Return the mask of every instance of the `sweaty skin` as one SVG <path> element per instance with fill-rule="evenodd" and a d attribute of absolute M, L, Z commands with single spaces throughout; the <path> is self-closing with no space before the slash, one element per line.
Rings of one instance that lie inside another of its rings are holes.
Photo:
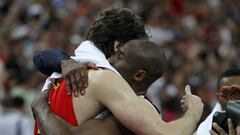
<path fill-rule="evenodd" d="M 173 122 L 167 123 L 161 120 L 157 112 L 151 104 L 144 99 L 137 96 L 127 83 L 121 78 L 113 73 L 109 71 L 104 70 L 98 71 L 89 71 L 89 86 L 87 92 L 85 96 L 93 100 L 92 102 L 97 105 L 100 104 L 107 107 L 120 122 L 125 126 L 134 132 L 139 135 L 167 135 L 171 134 L 176 135 L 180 133 L 184 135 L 192 134 L 200 117 L 197 113 L 192 112 L 202 112 L 203 105 L 200 101 L 200 99 L 188 93 L 185 99 L 187 103 L 187 109 L 186 113 L 182 118 L 178 120 Z M 44 123 L 44 128 L 51 128 L 52 124 L 51 122 Z M 80 98 L 75 98 L 75 100 L 81 100 L 82 95 L 78 97 Z M 85 118 L 79 121 L 83 123 Z M 69 132 L 74 134 L 74 130 Z M 111 84 L 107 83 L 111 81 Z M 91 107 L 90 105 L 89 109 L 90 111 Z M 97 106 L 100 108 L 102 106 Z M 93 115 L 93 113 L 89 112 Z M 76 115 L 78 116 L 78 112 Z M 69 128 L 70 130 L 73 128 Z"/>
<path fill-rule="evenodd" d="M 50 109 L 47 102 L 49 94 L 49 90 L 45 90 L 33 103 L 32 106 L 32 110 L 35 117 L 39 124 L 39 128 L 40 128 L 42 134 L 47 135 L 57 134 L 60 135 L 96 135 L 94 134 L 101 135 L 136 135 L 124 127 L 117 121 L 115 117 L 111 115 L 104 119 L 103 120 L 99 119 L 91 119 L 83 123 L 77 127 L 74 127 L 56 115 L 53 114 Z M 48 120 L 48 124 L 44 124 L 47 122 Z M 49 128 L 48 125 L 52 125 Z M 95 129 L 93 130 L 88 130 L 90 129 Z"/>
<path fill-rule="evenodd" d="M 187 111 L 183 117 L 179 120 L 168 123 L 163 122 L 160 117 L 158 113 L 152 105 L 147 101 L 144 98 L 138 97 L 128 84 L 124 79 L 109 71 L 105 70 L 100 70 L 94 71 L 90 70 L 88 74 L 89 78 L 89 85 L 84 96 L 73 97 L 74 108 L 77 119 L 81 124 L 79 128 L 88 120 L 92 118 L 103 109 L 106 108 L 111 111 L 116 118 L 121 123 L 129 129 L 137 134 L 142 135 L 147 135 L 176 134 L 180 133 L 184 135 L 192 134 L 197 122 L 200 118 L 202 113 L 203 105 L 200 100 L 200 98 L 192 95 L 189 91 L 185 97 L 184 104 Z M 57 117 L 52 116 L 51 112 L 47 108 L 46 111 L 40 110 L 42 111 L 33 111 L 36 112 L 40 112 L 48 114 L 44 116 L 37 113 L 36 117 L 39 121 L 40 128 L 43 134 L 72 134 L 76 133 L 75 127 L 70 126 L 63 121 Z M 134 78 L 137 80 L 141 80 L 141 76 L 149 78 L 147 80 L 145 85 L 141 84 L 141 89 L 137 90 L 146 89 L 147 85 L 146 84 L 150 84 L 155 78 L 154 78 L 156 70 L 152 67 L 147 70 L 149 68 L 143 68 L 145 71 L 139 67 L 142 70 L 137 70 L 136 74 L 132 73 Z M 158 59 L 159 49 L 154 47 L 154 44 L 145 48 L 141 47 L 137 52 L 141 52 L 139 56 L 142 56 L 144 51 L 148 56 L 153 57 L 149 60 L 142 60 L 138 65 L 142 64 L 143 67 L 148 66 L 142 62 L 149 62 L 158 61 Z M 120 64 L 124 67 L 118 66 L 118 68 L 127 69 L 132 68 L 125 64 Z M 127 79 L 132 85 L 135 81 L 130 78 Z M 153 78 L 146 74 L 148 70 Z M 115 126 L 116 122 L 110 126 Z M 57 124 L 56 121 L 62 121 Z M 53 128 L 57 126 L 62 128 Z M 156 76 L 160 77 L 161 73 Z M 140 43 L 136 41 L 132 43 Z M 146 53 L 146 49 L 150 53 Z M 110 129 L 105 131 L 110 132 Z M 125 58 L 121 56 L 121 58 Z M 189 88 L 185 88 L 188 90 Z M 112 119 L 109 120 L 113 121 Z"/>

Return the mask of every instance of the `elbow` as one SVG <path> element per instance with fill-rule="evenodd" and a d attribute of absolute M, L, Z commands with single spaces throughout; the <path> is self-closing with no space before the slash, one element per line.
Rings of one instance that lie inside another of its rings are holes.
<path fill-rule="evenodd" d="M 50 116 L 51 112 L 50 108 L 40 108 L 38 105 L 32 104 L 31 107 L 33 113 L 34 119 L 38 121 L 40 118 L 42 120 L 43 119 L 47 120 Z"/>

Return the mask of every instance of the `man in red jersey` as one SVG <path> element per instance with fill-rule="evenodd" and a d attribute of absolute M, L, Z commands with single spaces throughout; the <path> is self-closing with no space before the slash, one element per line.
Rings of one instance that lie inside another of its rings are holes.
<path fill-rule="evenodd" d="M 141 18 L 131 11 L 127 9 L 110 9 L 112 10 L 108 10 L 101 13 L 98 18 L 94 21 L 92 25 L 87 32 L 85 41 L 86 40 L 90 41 L 94 44 L 95 50 L 100 49 L 99 53 L 104 56 L 105 59 L 110 57 L 122 44 L 130 40 L 135 39 L 147 39 L 147 34 L 145 31 L 145 26 L 141 19 Z M 70 102 L 65 102 L 66 107 L 67 106 L 71 105 L 72 102 L 71 97 L 65 97 L 67 98 L 63 101 L 68 101 Z M 57 114 L 61 114 L 64 116 L 68 116 L 71 121 L 75 118 L 71 115 L 66 115 L 64 114 L 69 112 L 63 112 L 61 111 Z M 57 80 L 53 87 L 50 88 L 57 89 L 58 87 L 59 82 Z M 57 107 L 53 102 L 51 108 L 60 108 L 58 107 Z M 65 93 L 62 92 L 57 95 L 61 94 L 63 97 Z M 37 134 L 37 128 L 35 128 L 35 134 Z M 59 80 L 64 82 L 61 83 L 65 83 L 65 80 Z M 52 93 L 51 95 L 56 95 L 56 93 Z M 59 102 L 62 99 L 60 98 Z M 66 85 L 61 85 L 64 86 Z"/>
<path fill-rule="evenodd" d="M 139 97 L 134 93 L 126 82 L 112 72 L 105 70 L 97 70 L 95 71 L 89 71 L 89 85 L 84 96 L 74 97 L 72 98 L 74 111 L 77 123 L 80 124 L 93 117 L 100 111 L 105 108 L 109 109 L 120 122 L 128 128 L 137 134 L 145 134 L 149 135 L 154 134 L 179 134 L 180 131 L 183 134 L 191 134 L 195 127 L 197 122 L 200 118 L 202 111 L 202 104 L 198 98 L 189 93 L 186 98 L 185 102 L 188 107 L 185 116 L 176 121 L 170 123 L 166 123 L 162 121 L 153 106 L 143 98 Z M 118 60 L 115 64 L 116 68 L 120 65 L 125 65 L 121 67 L 122 71 L 128 69 L 128 73 L 123 76 L 132 86 L 140 89 L 135 89 L 136 93 L 142 92 L 156 79 L 160 77 L 162 73 L 156 65 L 163 66 L 160 57 L 162 57 L 161 50 L 158 46 L 148 41 L 135 40 L 129 42 L 116 53 Z M 42 130 L 43 134 L 53 134 L 64 133 L 60 130 L 52 130 L 53 126 L 52 121 L 51 122 L 47 122 L 42 125 Z M 134 79 L 128 78 L 127 79 L 127 74 L 131 74 L 136 78 Z M 52 94 L 53 92 L 50 93 L 58 99 L 57 94 Z M 137 66 L 134 68 L 127 63 Z M 65 106 L 62 102 L 59 106 Z M 69 121 L 63 116 L 63 120 Z M 66 97 L 66 90 L 61 89 L 65 92 Z M 155 66 L 151 64 L 155 62 Z M 62 88 L 61 84 L 58 88 Z M 52 103 L 50 99 L 50 107 Z M 176 130 L 172 130 L 173 127 Z"/>

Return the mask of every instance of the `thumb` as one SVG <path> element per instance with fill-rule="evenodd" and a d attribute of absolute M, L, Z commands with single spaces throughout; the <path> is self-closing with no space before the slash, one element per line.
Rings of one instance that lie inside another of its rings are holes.
<path fill-rule="evenodd" d="M 186 85 L 185 88 L 185 92 L 186 94 L 190 94 L 191 96 L 192 92 L 191 94 L 191 89 L 189 85 Z"/>

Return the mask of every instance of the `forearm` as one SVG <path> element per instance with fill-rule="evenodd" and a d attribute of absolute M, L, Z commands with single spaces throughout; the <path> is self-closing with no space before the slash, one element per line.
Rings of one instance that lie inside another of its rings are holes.
<path fill-rule="evenodd" d="M 138 127 L 142 127 L 143 131 L 141 134 L 145 135 L 180 135 L 178 134 L 185 135 L 192 135 L 195 130 L 196 127 L 198 122 L 198 118 L 197 120 L 192 114 L 187 112 L 184 116 L 177 120 L 170 122 L 167 123 L 165 122 L 159 117 L 159 121 L 157 123 L 159 124 L 154 124 L 153 125 L 154 121 L 148 123 L 142 124 L 143 125 Z M 145 113 L 143 109 L 141 112 L 141 113 Z M 145 121 L 147 121 L 147 120 L 141 119 Z M 146 109 L 147 111 L 150 109 Z M 144 115 L 145 117 L 147 116 L 145 115 Z M 152 126 L 149 126 L 150 125 Z M 146 128 L 143 128 L 144 127 Z"/>
<path fill-rule="evenodd" d="M 95 78 L 94 85 L 89 84 L 89 89 L 93 91 L 96 95 L 99 102 L 108 108 L 119 121 L 121 123 L 136 134 L 141 135 L 177 135 L 181 134 L 183 135 L 187 135 L 191 134 L 196 126 L 196 121 L 192 120 L 192 117 L 187 117 L 187 115 L 177 121 L 169 123 L 164 122 L 160 117 L 156 110 L 152 105 L 152 104 L 147 101 L 143 98 L 137 96 L 127 83 L 121 80 L 121 78 L 116 78 L 119 76 L 111 76 L 112 73 L 108 71 L 95 71 L 98 75 L 99 79 L 102 77 L 107 78 L 99 80 Z M 95 73 L 92 71 L 88 73 Z M 117 85 L 111 85 L 115 83 Z M 101 91 L 98 90 L 101 89 Z"/>
<path fill-rule="evenodd" d="M 121 135 L 120 129 L 119 129 L 118 125 L 119 123 L 111 116 L 108 117 L 102 120 L 100 119 L 91 119 L 83 123 L 79 126 L 77 128 L 73 129 L 73 132 L 77 133 L 79 135 Z M 123 135 L 129 135 L 127 134 L 123 133 L 125 134 Z M 93 129 L 95 130 L 92 130 Z"/>
<path fill-rule="evenodd" d="M 177 120 L 167 123 L 166 124 L 164 129 L 166 130 L 166 135 L 168 134 L 171 135 L 180 135 L 178 134 L 185 135 L 192 135 L 194 132 L 198 122 L 199 121 L 195 119 L 193 115 L 186 112 L 184 115 L 184 116 Z"/>
<path fill-rule="evenodd" d="M 170 122 L 164 122 L 159 116 L 159 122 L 158 120 L 156 127 L 154 124 L 152 125 L 152 122 L 144 125 L 143 124 L 142 128 L 145 133 L 142 134 L 145 135 L 165 135 L 180 135 L 178 134 L 185 135 L 193 135 L 194 132 L 196 127 L 199 120 L 200 119 L 196 119 L 193 114 L 186 112 L 184 116 L 177 120 Z M 142 110 L 141 114 L 143 112 Z M 147 110 L 149 110 L 148 108 Z M 145 114 L 144 116 L 146 116 Z M 151 126 L 149 126 L 150 124 Z"/>
<path fill-rule="evenodd" d="M 60 118 L 52 113 L 49 108 L 46 108 L 42 109 L 38 109 L 40 110 L 34 109 L 33 108 L 33 112 L 37 122 L 40 129 L 40 132 L 45 135 L 55 135 L 53 134 L 60 135 L 75 135 L 72 131 L 73 126 L 70 125 Z"/>
<path fill-rule="evenodd" d="M 115 124 L 115 122 L 109 117 L 104 120 L 97 120 L 95 119 L 89 120 L 77 127 L 73 126 L 69 124 L 65 121 L 51 112 L 49 108 L 39 109 L 40 108 L 34 109 L 33 107 L 33 112 L 38 123 L 38 125 L 42 134 L 47 135 L 91 135 L 95 134 L 102 135 L 120 135 L 120 132 Z M 93 129 L 95 130 L 90 130 Z"/>

